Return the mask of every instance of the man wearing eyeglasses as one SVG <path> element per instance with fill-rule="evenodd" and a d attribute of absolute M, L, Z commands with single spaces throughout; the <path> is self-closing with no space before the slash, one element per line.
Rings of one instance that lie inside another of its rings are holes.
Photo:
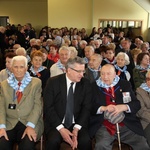
<path fill-rule="evenodd" d="M 64 141 L 70 145 L 72 149 L 76 149 L 77 148 L 83 150 L 83 149 L 90 150 L 91 150 L 91 145 L 90 138 L 88 132 L 88 123 L 90 115 L 91 105 L 91 100 L 92 96 L 90 83 L 87 79 L 83 78 L 83 74 L 85 73 L 85 63 L 84 59 L 79 57 L 75 57 L 74 59 L 69 59 L 66 64 L 66 73 L 61 75 L 59 75 L 49 79 L 47 83 L 44 94 L 44 112 L 45 122 L 46 144 L 46 150 L 50 150 L 49 149 L 53 150 L 60 149 L 60 145 L 62 141 Z M 69 119 L 70 117 L 70 121 L 68 121 Z"/>

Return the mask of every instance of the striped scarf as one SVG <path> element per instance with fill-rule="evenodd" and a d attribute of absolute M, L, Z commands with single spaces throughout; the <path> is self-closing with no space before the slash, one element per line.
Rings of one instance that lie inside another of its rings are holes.
<path fill-rule="evenodd" d="M 150 69 L 150 65 L 146 66 L 148 67 L 146 68 L 141 67 L 143 66 L 137 65 L 134 67 L 139 70 L 146 70 Z"/>
<path fill-rule="evenodd" d="M 85 57 L 83 58 L 86 63 L 87 65 L 89 61 L 87 57 Z"/>
<path fill-rule="evenodd" d="M 66 69 L 64 65 L 59 61 L 61 60 L 58 60 L 56 64 L 56 66 L 64 72 L 66 71 Z"/>
<path fill-rule="evenodd" d="M 88 67 L 88 68 L 92 73 L 94 77 L 94 79 L 96 79 L 101 68 L 101 64 L 98 69 L 99 70 L 97 70 L 90 68 L 89 64 Z"/>
<path fill-rule="evenodd" d="M 110 59 L 105 58 L 104 61 L 105 61 L 109 64 L 113 64 L 112 65 L 116 63 L 116 62 L 115 58 L 113 61 L 108 60 Z"/>
<path fill-rule="evenodd" d="M 127 70 L 127 66 L 124 66 L 122 70 L 117 64 L 113 66 L 115 67 L 115 68 L 121 72 L 124 72 L 126 76 L 126 79 L 129 81 L 131 77 L 129 72 Z"/>
<path fill-rule="evenodd" d="M 150 93 L 150 87 L 148 87 L 146 83 L 142 83 L 140 87 L 144 90 Z"/>
<path fill-rule="evenodd" d="M 23 79 L 22 78 L 21 84 L 19 87 L 18 82 L 13 73 L 8 77 L 7 81 L 10 86 L 16 91 L 23 92 L 24 90 L 30 82 L 31 82 L 32 78 L 29 73 L 30 72 L 26 72 Z"/>
<path fill-rule="evenodd" d="M 119 81 L 120 80 L 119 76 L 116 75 L 116 76 L 113 81 L 111 85 L 108 85 L 101 80 L 101 79 L 100 77 L 97 81 L 96 79 L 96 82 L 99 87 L 106 88 L 112 87 L 116 85 Z"/>
<path fill-rule="evenodd" d="M 35 75 L 38 75 L 36 74 L 44 70 L 45 68 L 46 67 L 42 66 L 39 67 L 37 72 L 35 72 L 33 65 L 30 67 L 30 71 Z"/>

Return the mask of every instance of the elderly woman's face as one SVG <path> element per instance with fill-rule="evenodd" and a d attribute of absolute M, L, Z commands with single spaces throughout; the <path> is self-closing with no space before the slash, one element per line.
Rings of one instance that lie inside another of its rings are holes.
<path fill-rule="evenodd" d="M 124 67 L 125 65 L 125 58 L 122 56 L 118 56 L 116 60 L 117 61 L 117 65 L 120 67 Z"/>
<path fill-rule="evenodd" d="M 33 68 L 38 68 L 42 66 L 43 60 L 43 58 L 39 56 L 34 56 L 31 62 L 33 63 L 31 64 L 35 67 Z"/>
<path fill-rule="evenodd" d="M 22 81 L 23 78 L 27 70 L 26 66 L 25 68 L 25 64 L 24 60 L 15 60 L 12 65 L 11 70 L 12 68 L 12 72 L 18 81 Z"/>

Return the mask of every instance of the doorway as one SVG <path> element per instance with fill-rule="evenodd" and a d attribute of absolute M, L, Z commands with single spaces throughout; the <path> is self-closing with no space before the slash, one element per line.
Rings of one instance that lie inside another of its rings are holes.
<path fill-rule="evenodd" d="M 4 26 L 4 27 L 8 25 L 9 23 L 9 17 L 7 16 L 0 16 L 0 26 Z"/>

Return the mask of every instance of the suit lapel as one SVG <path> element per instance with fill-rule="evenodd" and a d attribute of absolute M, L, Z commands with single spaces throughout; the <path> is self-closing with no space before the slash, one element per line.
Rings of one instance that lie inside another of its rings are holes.
<path fill-rule="evenodd" d="M 67 97 L 67 90 L 66 77 L 64 73 L 62 77 L 61 75 L 60 81 L 59 85 L 60 83 L 60 89 L 62 97 L 63 102 L 65 105 L 66 107 Z"/>
<path fill-rule="evenodd" d="M 82 87 L 81 82 L 80 82 L 76 83 L 76 84 L 74 92 L 74 100 L 75 100 L 80 96 L 80 92 L 82 92 Z"/>
<path fill-rule="evenodd" d="M 117 104 L 120 100 L 121 98 L 122 100 L 122 90 L 118 82 L 115 86 L 116 91 L 115 89 L 116 101 Z"/>

